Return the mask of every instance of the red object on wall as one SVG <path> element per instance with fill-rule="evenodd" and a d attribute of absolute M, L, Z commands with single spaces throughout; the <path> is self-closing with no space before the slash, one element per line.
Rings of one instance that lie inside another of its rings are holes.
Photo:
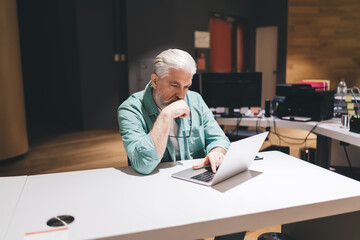
<path fill-rule="evenodd" d="M 197 61 L 197 69 L 201 71 L 206 70 L 206 66 L 205 53 L 201 52 L 199 54 L 198 52 Z"/>
<path fill-rule="evenodd" d="M 237 72 L 242 72 L 244 69 L 244 25 L 242 24 L 238 24 L 237 27 L 237 64 Z"/>
<path fill-rule="evenodd" d="M 221 19 L 215 18 L 210 18 L 210 36 L 211 40 L 210 44 L 211 52 L 211 72 L 231 72 L 232 62 L 231 54 L 232 50 L 231 41 L 232 23 Z"/>

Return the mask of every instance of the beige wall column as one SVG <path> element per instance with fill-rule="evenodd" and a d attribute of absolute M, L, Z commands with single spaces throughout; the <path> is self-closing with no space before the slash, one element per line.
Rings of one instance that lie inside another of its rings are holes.
<path fill-rule="evenodd" d="M 19 36 L 16 0 L 0 0 L 0 160 L 11 158 L 26 153 L 28 150 L 28 143 L 26 125 L 23 87 Z"/>

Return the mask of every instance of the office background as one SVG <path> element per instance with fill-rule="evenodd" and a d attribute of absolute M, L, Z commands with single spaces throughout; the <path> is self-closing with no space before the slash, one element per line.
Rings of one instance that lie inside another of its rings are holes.
<path fill-rule="evenodd" d="M 125 166 L 128 161 L 117 129 L 116 108 L 131 93 L 141 89 L 146 80 L 145 73 L 150 62 L 158 52 L 170 47 L 178 47 L 190 52 L 195 58 L 194 31 L 209 31 L 209 13 L 217 13 L 246 20 L 248 26 L 245 71 L 255 71 L 255 35 L 257 27 L 278 26 L 278 39 L 276 79 L 277 83 L 296 83 L 305 78 L 330 79 L 333 91 L 340 78 L 344 76 L 348 86 L 359 86 L 360 48 L 360 2 L 356 0 L 196 0 L 155 0 L 151 1 L 131 0 L 0 0 L 0 175 L 5 176 L 49 173 L 109 167 Z M 17 154 L 5 157 L 26 153 L 24 158 L 14 158 L 2 161 L 3 151 L 12 150 L 7 145 L 12 142 Z M 307 132 L 302 131 L 293 134 L 304 139 Z M 265 231 L 281 231 L 278 225 Z M 254 240 L 259 233 L 251 230 L 252 235 Z M 28 152 L 28 139 L 31 147 Z"/>
<path fill-rule="evenodd" d="M 195 55 L 194 31 L 208 31 L 210 12 L 217 12 L 247 19 L 249 28 L 248 71 L 254 71 L 254 31 L 257 26 L 263 26 L 265 23 L 278 26 L 286 33 L 286 1 L 273 1 L 277 4 L 270 4 L 265 1 L 174 1 L 137 1 L 90 1 L 86 0 L 70 1 L 39 1 L 35 4 L 20 0 L 18 3 L 19 9 L 20 34 L 28 124 L 37 128 L 50 123 L 61 128 L 86 129 L 116 127 L 115 108 L 132 93 L 141 90 L 149 79 L 139 79 L 140 69 L 155 57 L 161 51 L 168 48 L 181 48 Z M 114 62 L 114 53 L 124 54 L 124 62 Z M 285 46 L 283 50 L 280 66 L 285 66 Z M 286 46 L 286 36 L 283 32 L 282 45 Z M 285 82 L 284 68 L 280 81 Z"/>
<path fill-rule="evenodd" d="M 18 20 L 21 60 L 21 64 L 27 129 L 24 134 L 31 141 L 41 135 L 48 135 L 56 132 L 79 131 L 83 130 L 117 128 L 116 108 L 131 93 L 141 89 L 146 81 L 141 72 L 159 51 L 172 47 L 182 48 L 195 56 L 194 39 L 194 31 L 209 31 L 209 13 L 218 13 L 246 20 L 248 29 L 246 55 L 246 71 L 255 71 L 255 28 L 267 26 L 278 26 L 277 83 L 293 83 L 305 78 L 329 79 L 334 90 L 340 77 L 345 77 L 348 86 L 359 86 L 359 14 L 360 3 L 355 0 L 348 0 L 340 2 L 333 0 L 325 2 L 321 1 L 279 0 L 269 1 L 263 0 L 187 1 L 163 0 L 146 1 L 134 0 L 109 0 L 105 1 L 89 0 L 44 1 L 6 0 L 2 2 L 5 10 L 10 4 L 17 3 L 17 8 L 13 13 L 14 29 Z M 7 68 L 6 61 L 2 61 L 2 68 Z M 9 48 L 7 44 L 2 44 L 2 48 Z M 2 81 L 9 80 L 5 76 Z"/>

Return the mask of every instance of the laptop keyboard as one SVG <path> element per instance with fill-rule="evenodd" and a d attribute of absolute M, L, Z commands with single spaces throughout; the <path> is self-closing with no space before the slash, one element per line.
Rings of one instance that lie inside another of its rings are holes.
<path fill-rule="evenodd" d="M 214 178 L 215 174 L 211 171 L 208 170 L 208 171 L 201 173 L 190 178 L 193 179 L 205 182 L 209 182 Z"/>

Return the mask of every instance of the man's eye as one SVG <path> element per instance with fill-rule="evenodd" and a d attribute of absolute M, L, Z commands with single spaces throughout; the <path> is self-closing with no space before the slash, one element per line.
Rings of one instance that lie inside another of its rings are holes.
<path fill-rule="evenodd" d="M 171 86 L 176 88 L 180 86 L 178 85 L 171 85 Z"/>

